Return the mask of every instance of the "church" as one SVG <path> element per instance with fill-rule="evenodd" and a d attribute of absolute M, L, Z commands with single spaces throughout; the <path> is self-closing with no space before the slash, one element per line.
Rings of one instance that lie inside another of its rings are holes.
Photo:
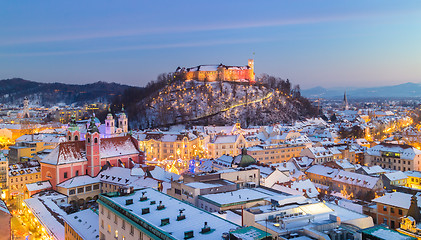
<path fill-rule="evenodd" d="M 94 177 L 105 167 L 110 166 L 115 166 L 127 168 L 132 168 L 136 165 L 142 163 L 144 159 L 144 153 L 140 151 L 138 141 L 128 133 L 127 118 L 124 113 L 120 114 L 118 120 L 118 128 L 115 127 L 115 122 L 111 112 L 107 117 L 104 124 L 98 124 L 96 117 L 92 117 L 87 128 L 86 134 L 82 134 L 73 117 L 69 124 L 66 134 L 67 141 L 61 143 L 40 161 L 41 167 L 41 175 L 42 181 L 49 180 L 54 189 L 56 189 L 57 184 L 77 176 L 86 175 Z M 103 133 L 100 132 L 99 127 L 103 129 Z"/>

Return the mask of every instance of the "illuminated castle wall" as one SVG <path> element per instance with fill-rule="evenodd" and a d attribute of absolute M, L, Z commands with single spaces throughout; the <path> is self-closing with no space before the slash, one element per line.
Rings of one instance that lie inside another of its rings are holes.
<path fill-rule="evenodd" d="M 187 68 L 182 68 L 178 67 L 174 74 L 176 79 L 185 80 L 192 80 L 207 81 L 211 82 L 216 81 L 244 81 L 253 83 L 255 82 L 254 65 L 254 60 L 249 58 L 247 66 L 227 66 L 222 64 L 218 65 L 200 65 L 195 67 Z"/>

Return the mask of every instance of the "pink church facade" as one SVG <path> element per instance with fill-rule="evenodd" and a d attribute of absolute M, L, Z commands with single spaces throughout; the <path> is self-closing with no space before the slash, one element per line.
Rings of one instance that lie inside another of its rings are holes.
<path fill-rule="evenodd" d="M 77 141 L 80 137 L 78 132 L 71 132 L 71 141 L 62 143 L 58 146 L 48 155 L 40 161 L 41 165 L 41 177 L 43 181 L 49 180 L 53 188 L 56 189 L 56 185 L 73 177 L 84 175 L 88 175 L 92 177 L 96 177 L 103 167 L 107 165 L 112 166 L 116 166 L 128 168 L 132 168 L 137 164 L 143 163 L 144 159 L 144 153 L 139 149 L 137 140 L 130 135 L 106 138 L 100 138 L 99 132 L 88 132 L 84 141 Z"/>

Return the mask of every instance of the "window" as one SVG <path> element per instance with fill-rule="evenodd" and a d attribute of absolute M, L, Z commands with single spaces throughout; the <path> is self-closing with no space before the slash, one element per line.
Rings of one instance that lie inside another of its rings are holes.
<path fill-rule="evenodd" d="M 115 225 L 116 223 L 117 225 L 118 221 L 117 215 L 113 215 L 115 216 L 114 221 Z"/>
<path fill-rule="evenodd" d="M 108 232 L 111 233 L 111 227 L 112 226 L 108 225 Z"/>
<path fill-rule="evenodd" d="M 387 211 L 387 207 L 385 206 L 383 206 L 383 211 Z"/>
<path fill-rule="evenodd" d="M 101 220 L 101 227 L 104 228 L 104 222 L 105 221 Z"/>
<path fill-rule="evenodd" d="M 394 208 L 391 207 L 390 211 L 392 212 L 390 213 L 394 213 L 394 211 L 395 213 Z"/>
<path fill-rule="evenodd" d="M 110 219 L 110 211 L 108 210 L 107 214 L 107 218 Z M 111 232 L 111 231 L 110 230 L 110 232 Z"/>
<path fill-rule="evenodd" d="M 125 222 L 126 221 L 122 220 L 122 229 L 125 229 Z"/>
<path fill-rule="evenodd" d="M 75 141 L 78 141 L 79 140 L 77 135 L 76 137 L 75 135 Z"/>
<path fill-rule="evenodd" d="M 134 228 L 131 224 L 130 229 L 130 234 L 133 235 L 134 235 Z"/>
<path fill-rule="evenodd" d="M 94 142 L 95 144 L 98 143 L 98 138 L 94 138 Z"/>
<path fill-rule="evenodd" d="M 398 211 L 399 215 L 402 215 L 402 210 L 400 208 Z"/>
<path fill-rule="evenodd" d="M 118 230 L 115 230 L 115 238 L 118 238 Z"/>
<path fill-rule="evenodd" d="M 383 221 L 383 223 L 387 225 L 387 218 L 384 218 Z"/>
<path fill-rule="evenodd" d="M 79 176 L 79 171 L 77 169 L 76 172 L 75 176 Z"/>
<path fill-rule="evenodd" d="M 93 187 L 94 190 L 98 190 L 99 188 L 99 184 L 95 184 Z"/>
<path fill-rule="evenodd" d="M 64 172 L 64 178 L 67 178 L 68 177 L 68 173 L 66 172 Z"/>
<path fill-rule="evenodd" d="M 86 192 L 88 192 L 92 190 L 92 186 L 86 186 L 85 189 Z"/>
<path fill-rule="evenodd" d="M 77 192 L 79 193 L 83 193 L 84 192 L 84 188 L 83 187 L 79 187 L 81 188 L 78 188 Z"/>
<path fill-rule="evenodd" d="M 69 189 L 69 195 L 74 195 L 75 193 L 75 189 L 71 189 L 70 191 Z"/>

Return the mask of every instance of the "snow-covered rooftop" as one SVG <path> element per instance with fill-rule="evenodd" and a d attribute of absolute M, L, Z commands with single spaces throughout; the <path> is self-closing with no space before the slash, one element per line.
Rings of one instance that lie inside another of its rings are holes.
<path fill-rule="evenodd" d="M 413 195 L 405 193 L 399 192 L 394 192 L 390 193 L 386 193 L 384 196 L 371 200 L 374 202 L 383 204 L 397 207 L 405 209 L 409 209 L 411 201 L 411 198 Z M 421 200 L 420 196 L 417 196 L 418 201 L 418 205 L 420 206 Z"/>
<path fill-rule="evenodd" d="M 407 179 L 407 175 L 404 173 L 400 171 L 396 171 L 396 172 L 387 173 L 383 174 L 391 181 L 395 181 L 398 180 Z"/>
<path fill-rule="evenodd" d="M 52 188 L 52 187 L 51 183 L 47 180 L 48 181 L 43 181 L 32 183 L 26 184 L 26 187 L 29 192 L 38 191 Z"/>
<path fill-rule="evenodd" d="M 67 224 L 71 226 L 73 230 L 77 232 L 79 236 L 83 239 L 91 239 L 89 240 L 99 239 L 99 218 L 97 213 L 90 209 L 86 209 L 72 214 L 66 215 L 63 216 L 64 220 L 68 223 Z"/>
<path fill-rule="evenodd" d="M 172 237 L 176 239 L 184 239 L 184 232 L 193 230 L 194 239 L 216 239 L 221 238 L 222 234 L 238 227 L 238 225 L 207 212 L 150 188 L 146 188 L 134 192 L 133 194 L 125 196 L 113 196 L 101 195 L 99 201 L 101 205 L 104 199 L 106 204 L 107 200 L 120 207 L 127 210 L 126 214 L 130 214 L 141 221 L 146 223 L 156 229 L 161 233 Z M 205 234 L 200 233 L 205 221 L 212 230 L 212 231 Z M 180 221 L 176 221 L 180 209 L 184 209 L 183 213 L 186 218 Z M 169 217 L 169 223 L 161 227 L 161 220 Z M 165 208 L 161 210 L 157 210 L 157 206 L 161 200 Z M 148 200 L 143 202 L 139 200 L 142 195 L 143 191 Z M 146 214 L 142 214 L 142 208 L 150 208 L 150 213 Z M 130 205 L 126 205 L 126 200 L 133 199 L 134 203 Z M 151 201 L 156 201 L 156 204 L 151 205 Z"/>
<path fill-rule="evenodd" d="M 100 181 L 98 178 L 92 177 L 88 175 L 80 175 L 82 176 L 77 176 L 67 180 L 57 185 L 59 187 L 67 188 L 71 188 L 88 185 L 91 184 L 99 183 Z"/>

